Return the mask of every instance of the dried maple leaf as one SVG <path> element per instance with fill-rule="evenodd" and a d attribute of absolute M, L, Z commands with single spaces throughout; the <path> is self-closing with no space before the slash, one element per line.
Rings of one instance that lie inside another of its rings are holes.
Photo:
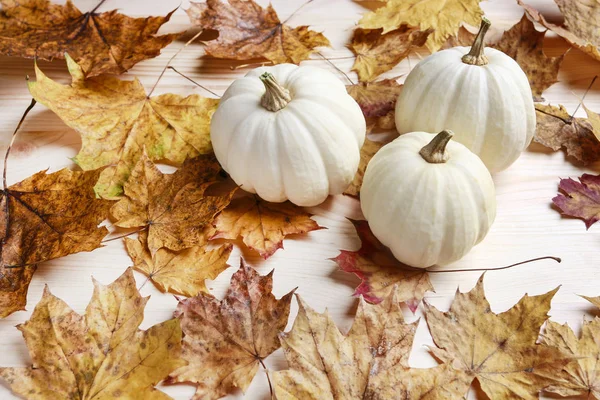
<path fill-rule="evenodd" d="M 359 105 L 370 127 L 376 126 L 382 129 L 391 130 L 395 130 L 395 107 L 397 99 L 402 89 L 402 85 L 398 84 L 396 79 L 385 79 L 375 82 L 366 83 L 362 82 L 355 85 L 347 85 L 347 91 L 356 101 Z"/>
<path fill-rule="evenodd" d="M 517 1 L 525 10 L 532 19 L 565 39 L 572 45 L 596 59 L 600 61 L 600 31 L 598 23 L 600 20 L 600 3 L 594 0 L 575 1 L 565 0 L 554 0 L 564 17 L 564 23 L 565 27 L 556 25 L 549 22 L 535 9 L 519 0 Z"/>
<path fill-rule="evenodd" d="M 356 59 L 352 69 L 357 72 L 360 81 L 365 82 L 373 81 L 379 75 L 390 70 L 402 60 L 408 56 L 411 51 L 415 48 L 423 46 L 429 34 L 433 32 L 431 29 L 423 31 L 404 25 L 398 29 L 382 35 L 382 29 L 368 30 L 357 28 L 354 32 L 349 48 L 355 53 Z"/>
<path fill-rule="evenodd" d="M 340 255 L 333 259 L 343 271 L 357 275 L 362 281 L 355 291 L 354 296 L 362 295 L 365 300 L 371 303 L 378 303 L 388 296 L 392 290 L 396 291 L 397 300 L 406 303 L 410 309 L 414 312 L 426 293 L 433 290 L 427 271 L 408 267 L 396 260 L 387 247 L 380 243 L 370 230 L 367 221 L 359 221 L 351 220 L 361 241 L 361 248 L 356 251 L 341 250 Z"/>
<path fill-rule="evenodd" d="M 391 295 L 378 305 L 370 305 L 361 300 L 351 329 L 346 335 L 342 334 L 335 325 L 328 313 L 320 314 L 311 309 L 298 297 L 299 311 L 291 331 L 280 335 L 282 346 L 290 369 L 272 373 L 276 398 L 280 400 L 295 399 L 422 399 L 437 400 L 457 398 L 468 389 L 469 380 L 466 375 L 450 370 L 446 365 L 428 369 L 412 369 L 407 365 L 418 321 L 407 325 L 404 321 L 400 305 L 395 295 Z"/>
<path fill-rule="evenodd" d="M 520 21 L 504 33 L 499 41 L 490 46 L 503 52 L 513 58 L 519 65 L 527 75 L 535 101 L 543 101 L 542 92 L 555 83 L 558 82 L 557 77 L 559 69 L 565 55 L 557 57 L 547 57 L 543 50 L 543 44 L 545 32 L 538 32 L 535 28 L 533 23 L 524 14 Z"/>
<path fill-rule="evenodd" d="M 358 169 L 356 174 L 351 184 L 346 190 L 344 194 L 352 196 L 358 196 L 360 192 L 364 175 L 368 164 L 371 159 L 380 148 L 383 147 L 384 143 L 372 141 L 366 138 L 365 141 L 361 149 L 360 154 L 360 161 Z"/>
<path fill-rule="evenodd" d="M 175 314 L 180 319 L 182 329 L 185 335 L 183 342 L 183 357 L 189 364 L 174 371 L 169 378 L 169 382 L 193 382 L 198 386 L 194 398 L 211 399 L 221 398 L 238 386 L 243 392 L 247 389 L 255 375 L 262 360 L 280 347 L 278 335 L 286 326 L 289 314 L 292 292 L 277 300 L 272 293 L 272 273 L 263 277 L 241 260 L 240 269 L 231 277 L 231 284 L 224 299 L 220 301 L 211 295 L 202 293 L 195 297 L 181 301 Z"/>
<path fill-rule="evenodd" d="M 556 151 L 561 148 L 565 148 L 568 155 L 573 157 L 585 165 L 595 161 L 600 160 L 600 124 L 594 125 L 594 118 L 599 119 L 598 115 L 585 108 L 589 119 L 571 117 L 563 106 L 556 107 L 550 105 L 536 104 L 536 131 L 534 139 L 537 142 Z"/>
<path fill-rule="evenodd" d="M 377 29 L 382 28 L 384 34 L 394 30 L 405 24 L 410 26 L 417 27 L 422 31 L 430 29 L 435 30 L 427 38 L 426 45 L 430 51 L 437 51 L 449 37 L 457 34 L 462 23 L 479 26 L 483 12 L 479 5 L 479 0 L 389 0 L 384 6 L 365 15 L 359 22 L 360 27 L 366 29 Z"/>
<path fill-rule="evenodd" d="M 316 47 L 329 46 L 330 42 L 323 34 L 309 30 L 307 26 L 292 28 L 281 22 L 272 6 L 268 5 L 266 10 L 252 0 L 207 0 L 206 3 L 190 3 L 190 7 L 187 12 L 192 22 L 204 29 L 210 29 L 218 31 L 219 35 L 217 39 L 206 43 L 205 48 L 207 54 L 217 58 L 244 60 L 259 58 L 266 58 L 275 64 L 286 63 L 293 63 L 297 64 L 306 59 L 314 52 Z"/>
<path fill-rule="evenodd" d="M 121 74 L 139 62 L 159 55 L 161 49 L 173 41 L 179 34 L 155 35 L 160 27 L 170 19 L 172 12 L 163 17 L 133 18 L 120 14 L 115 10 L 98 14 L 95 9 L 84 14 L 69 0 L 63 5 L 53 4 L 47 0 L 0 0 L 2 7 L 0 14 L 0 55 L 16 56 L 49 60 L 56 58 L 64 58 L 64 53 L 69 53 L 81 67 L 83 74 L 87 77 L 103 74 Z"/>
<path fill-rule="evenodd" d="M 128 253 L 134 263 L 133 268 L 147 275 L 161 291 L 179 294 L 189 297 L 194 296 L 201 292 L 206 292 L 205 279 L 214 279 L 228 267 L 227 261 L 232 250 L 233 246 L 229 244 L 212 250 L 206 250 L 201 247 L 196 246 L 176 252 L 165 248 L 159 248 L 153 256 L 147 246 L 147 231 L 141 231 L 137 239 L 125 238 L 125 244 Z"/>
<path fill-rule="evenodd" d="M 142 298 L 136 288 L 132 272 L 129 268 L 123 275 L 110 285 L 104 286 L 95 282 L 94 294 L 83 316 L 76 313 L 64 302 L 51 294 L 47 286 L 29 321 L 18 326 L 28 347 L 33 363 L 31 367 L 0 368 L 0 377 L 6 381 L 14 392 L 28 399 L 102 399 L 115 398 L 165 400 L 171 398 L 153 387 L 175 369 L 186 364 L 181 358 L 181 331 L 178 321 L 174 319 L 155 325 L 144 332 L 138 329 L 143 319 L 143 312 L 148 298 Z"/>
<path fill-rule="evenodd" d="M 436 347 L 430 349 L 436 357 L 456 370 L 467 374 L 471 380 L 477 379 L 483 391 L 492 399 L 537 399 L 539 391 L 553 382 L 556 375 L 570 359 L 562 354 L 558 349 L 541 344 L 536 344 L 541 326 L 547 319 L 551 301 L 558 288 L 542 295 L 534 296 L 525 295 L 517 304 L 505 312 L 498 314 L 491 311 L 490 303 L 485 298 L 482 275 L 474 289 L 467 293 L 457 292 L 448 312 L 442 312 L 425 302 L 425 317 Z"/>
<path fill-rule="evenodd" d="M 106 219 L 111 202 L 97 199 L 92 189 L 101 171 L 77 172 L 64 169 L 51 174 L 42 171 L 0 192 L 0 234 L 1 238 L 0 279 L 0 319 L 16 311 L 24 309 L 28 286 L 36 267 L 35 264 L 82 251 L 90 251 L 101 246 L 101 241 L 108 231 L 105 227 L 98 227 L 99 223 Z"/>
<path fill-rule="evenodd" d="M 441 47 L 440 49 L 446 49 L 459 46 L 469 47 L 473 44 L 476 34 L 472 33 L 468 30 L 462 26 L 458 29 L 458 33 L 454 35 L 449 37 L 446 41 Z"/>
<path fill-rule="evenodd" d="M 600 219 L 600 175 L 596 176 L 588 174 L 584 174 L 580 177 L 578 182 L 570 178 L 560 180 L 559 189 L 565 194 L 559 194 L 551 200 L 558 207 L 563 215 L 579 218 L 584 220 L 587 230 Z"/>
<path fill-rule="evenodd" d="M 548 321 L 541 342 L 549 346 L 554 346 L 567 355 L 571 356 L 573 360 L 563 368 L 562 372 L 557 381 L 544 390 L 564 396 L 585 396 L 600 399 L 600 372 L 597 368 L 598 359 L 600 359 L 600 344 L 597 339 L 600 335 L 600 319 L 596 318 L 592 321 L 583 321 L 581 338 L 579 340 L 567 324 L 561 325 L 552 321 Z"/>
<path fill-rule="evenodd" d="M 235 189 L 223 195 L 212 196 L 205 193 L 212 184 L 219 179 L 220 166 L 213 155 L 206 155 L 187 160 L 175 173 L 168 175 L 163 174 L 144 153 L 133 171 L 129 180 L 124 186 L 124 197 L 112 207 L 111 214 L 116 220 L 115 225 L 128 228 L 139 227 L 147 227 L 148 231 L 147 245 L 152 255 L 162 247 L 177 251 L 205 244 L 214 233 L 212 223 L 215 216 L 229 204 Z"/>
<path fill-rule="evenodd" d="M 212 239 L 220 238 L 233 240 L 242 237 L 244 244 L 257 252 L 266 260 L 278 250 L 283 247 L 283 240 L 285 236 L 292 234 L 302 234 L 315 230 L 322 229 L 317 222 L 311 219 L 311 215 L 301 208 L 289 202 L 279 203 L 271 203 L 263 200 L 256 196 L 247 196 L 236 199 L 216 217 L 215 222 L 216 232 Z"/>
<path fill-rule="evenodd" d="M 111 76 L 104 76 L 84 80 L 83 70 L 67 55 L 67 62 L 72 78 L 72 85 L 63 85 L 51 80 L 36 66 L 36 81 L 27 83 L 34 98 L 52 110 L 69 126 L 77 131 L 82 137 L 82 148 L 74 160 L 83 170 L 92 170 L 106 166 L 95 189 L 104 197 L 114 198 L 122 194 L 122 185 L 145 149 L 152 160 L 167 159 L 175 163 L 181 163 L 187 158 L 210 152 L 210 120 L 219 100 L 192 95 L 184 98 L 178 95 L 166 94 L 148 98 L 139 80 L 123 81 Z"/>

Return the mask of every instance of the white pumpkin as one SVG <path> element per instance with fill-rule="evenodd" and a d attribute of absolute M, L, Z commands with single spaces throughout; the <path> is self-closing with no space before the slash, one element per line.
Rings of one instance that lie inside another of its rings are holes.
<path fill-rule="evenodd" d="M 444 265 L 460 259 L 485 237 L 494 220 L 496 212 L 495 189 L 490 173 L 480 159 L 463 145 L 454 141 L 450 142 L 452 131 L 442 131 L 438 135 L 422 132 L 412 132 L 401 136 L 379 150 L 368 164 L 360 194 L 362 210 L 374 235 L 385 245 L 389 247 L 398 260 L 413 267 L 424 268 L 437 264 Z"/>
<path fill-rule="evenodd" d="M 438 52 L 424 59 L 409 73 L 397 102 L 395 116 L 397 128 L 400 134 L 415 131 L 437 132 L 443 129 L 449 129 L 456 132 L 455 140 L 463 144 L 480 157 L 491 172 L 501 171 L 511 165 L 532 140 L 535 130 L 535 112 L 531 89 L 526 75 L 514 60 L 502 52 L 492 48 L 484 48 L 483 39 L 490 22 L 484 19 L 481 29 L 472 47 L 456 47 Z"/>
<path fill-rule="evenodd" d="M 358 104 L 347 93 L 344 84 L 333 74 L 325 70 L 312 67 L 300 67 L 290 64 L 283 64 L 272 67 L 263 67 L 255 69 L 233 83 L 224 94 L 211 122 L 211 139 L 215 154 L 223 168 L 241 188 L 271 202 L 282 202 L 289 199 L 292 203 L 302 206 L 312 206 L 322 203 L 329 194 L 340 194 L 349 186 L 358 168 L 361 148 L 366 135 L 366 122 Z"/>

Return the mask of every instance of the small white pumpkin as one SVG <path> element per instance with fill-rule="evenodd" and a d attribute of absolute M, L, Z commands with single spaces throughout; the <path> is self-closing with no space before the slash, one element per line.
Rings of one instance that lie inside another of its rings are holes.
<path fill-rule="evenodd" d="M 300 67 L 290 64 L 281 64 L 270 68 L 262 67 L 249 72 L 246 76 L 235 81 L 225 92 L 211 121 L 211 139 L 215 154 L 223 168 L 241 188 L 271 202 L 282 202 L 289 199 L 292 203 L 302 206 L 312 206 L 322 203 L 329 194 L 340 194 L 349 186 L 358 168 L 361 148 L 366 135 L 366 122 L 358 104 L 347 93 L 344 84 L 333 74 L 325 70 L 312 67 Z"/>
<path fill-rule="evenodd" d="M 444 265 L 460 259 L 485 237 L 494 220 L 496 212 L 495 189 L 490 173 L 480 159 L 463 145 L 450 140 L 453 132 L 445 130 L 436 135 L 423 132 L 412 132 L 401 136 L 379 150 L 368 164 L 360 194 L 362 210 L 374 235 L 385 245 L 389 247 L 398 260 L 413 267 L 424 268 L 437 264 Z"/>
<path fill-rule="evenodd" d="M 438 52 L 424 59 L 409 73 L 397 102 L 395 116 L 397 128 L 400 134 L 415 131 L 437 132 L 443 129 L 449 129 L 456 132 L 455 140 L 463 144 L 480 157 L 491 172 L 501 171 L 511 165 L 532 140 L 535 131 L 536 119 L 531 89 L 526 75 L 514 60 L 502 52 L 492 48 L 484 48 L 483 40 L 490 23 L 485 18 L 472 47 L 456 47 Z"/>

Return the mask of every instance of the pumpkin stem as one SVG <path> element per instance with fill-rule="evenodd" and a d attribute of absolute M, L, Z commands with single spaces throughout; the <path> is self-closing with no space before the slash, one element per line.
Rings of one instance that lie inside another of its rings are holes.
<path fill-rule="evenodd" d="M 421 149 L 419 153 L 427 162 L 432 163 L 444 163 L 448 160 L 449 156 L 445 150 L 448 143 L 454 134 L 451 130 L 444 130 L 439 133 L 425 146 Z"/>
<path fill-rule="evenodd" d="M 483 16 L 479 31 L 468 54 L 464 55 L 461 61 L 467 64 L 480 66 L 487 65 L 489 62 L 487 58 L 484 53 L 484 38 L 488 30 L 492 23 L 486 18 Z"/>
<path fill-rule="evenodd" d="M 291 100 L 291 96 L 289 91 L 278 83 L 273 75 L 273 74 L 266 72 L 259 77 L 265 86 L 266 90 L 261 99 L 261 105 L 266 109 L 272 112 L 276 112 L 286 107 Z"/>

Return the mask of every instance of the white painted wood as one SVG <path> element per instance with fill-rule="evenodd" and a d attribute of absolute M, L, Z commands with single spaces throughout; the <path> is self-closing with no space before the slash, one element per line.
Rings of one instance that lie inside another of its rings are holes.
<path fill-rule="evenodd" d="M 579 176 L 582 172 L 599 173 L 600 163 L 582 168 L 569 163 L 562 152 L 553 153 L 533 144 L 510 169 L 493 176 L 497 187 L 498 213 L 496 221 L 486 239 L 462 260 L 453 264 L 453 268 L 475 268 L 500 266 L 543 255 L 562 256 L 563 264 L 547 261 L 486 274 L 485 287 L 494 312 L 507 310 L 525 293 L 538 294 L 562 285 L 553 302 L 552 319 L 579 329 L 582 319 L 599 313 L 577 294 L 600 295 L 600 227 L 594 226 L 587 232 L 582 221 L 562 218 L 551 206 L 551 199 L 556 193 L 559 177 Z M 319 223 L 329 229 L 287 239 L 284 243 L 285 248 L 266 261 L 237 245 L 229 262 L 234 265 L 208 286 L 217 297 L 223 295 L 241 254 L 263 274 L 275 268 L 274 294 L 280 296 L 298 285 L 298 291 L 317 311 L 328 309 L 342 330 L 349 329 L 357 302 L 351 295 L 359 280 L 338 270 L 330 258 L 337 255 L 339 249 L 357 249 L 359 242 L 347 218 L 361 218 L 360 207 L 355 199 L 337 196 L 312 209 Z M 40 297 L 45 284 L 76 311 L 83 312 L 92 292 L 91 275 L 103 283 L 110 283 L 132 264 L 121 241 L 114 241 L 91 253 L 80 253 L 40 265 L 29 289 L 27 312 L 18 312 L 0 321 L 0 366 L 26 366 L 30 361 L 26 347 L 15 325 L 26 321 Z M 16 182 L 42 169 L 53 171 L 73 165 L 69 158 L 76 154 L 80 146 L 79 135 L 64 125 L 51 111 L 38 104 L 32 112 L 23 127 L 9 162 L 8 183 Z M 322 50 L 323 54 L 344 71 L 349 71 L 353 61 L 351 53 L 345 46 L 361 14 L 367 10 L 361 3 L 345 0 L 314 0 L 291 18 L 290 25 L 308 24 L 331 39 L 332 48 Z M 17 123 L 30 100 L 24 77 L 33 74 L 33 61 L 0 56 L 0 153 L 4 150 Z M 560 81 L 543 94 L 550 102 L 564 104 L 570 112 L 574 111 L 592 77 L 600 72 L 600 64 L 573 48 L 566 57 L 559 77 Z M 229 69 L 244 63 L 202 58 L 201 44 L 194 44 L 180 54 L 173 65 L 182 72 L 218 93 L 223 93 L 232 80 L 246 73 L 247 68 Z M 443 310 L 449 305 L 458 285 L 463 290 L 470 290 L 479 276 L 479 271 L 453 274 L 432 274 L 432 280 L 437 292 L 426 295 L 429 302 Z M 179 0 L 108 0 L 100 10 L 116 8 L 129 15 L 163 14 L 180 5 Z M 149 282 L 142 289 L 142 295 L 151 295 L 142 327 L 146 328 L 170 317 L 176 303 L 171 295 L 159 293 Z M 125 77 L 137 76 L 148 90 L 152 86 L 166 62 L 184 43 L 180 40 L 167 47 L 159 58 L 139 63 Z M 504 30 L 519 20 L 523 12 L 513 1 L 496 0 L 481 3 L 496 29 Z M 169 70 L 154 93 L 208 94 Z M 423 367 L 435 365 L 423 346 L 432 342 L 424 324 L 421 320 L 410 361 L 412 366 Z M 246 394 L 250 399 L 268 399 L 268 389 L 265 373 L 260 371 Z M 63 61 L 39 62 L 42 69 L 53 78 L 65 83 L 69 81 Z M 171 32 L 191 28 L 183 9 L 189 5 L 185 0 L 163 31 Z M 283 20 L 301 5 L 305 0 L 272 0 L 273 5 Z M 560 55 L 567 47 L 563 40 L 549 34 L 546 43 L 547 54 Z M 192 386 L 178 385 L 162 388 L 177 399 L 188 399 L 193 392 Z M 551 0 L 529 0 L 555 20 L 561 21 L 557 9 Z M 596 82 L 586 99 L 586 106 L 600 112 L 600 83 Z M 416 54 L 383 76 L 391 77 L 405 74 L 419 59 Z M 268 367 L 277 370 L 287 366 L 279 350 L 266 360 Z M 92 9 L 96 2 L 91 0 L 75 0 L 75 4 L 83 10 Z M 326 62 L 315 56 L 307 64 L 333 69 Z M 13 398 L 6 386 L 0 385 L 0 400 Z M 409 322 L 417 318 L 407 310 L 405 315 Z M 139 285 L 145 278 L 136 273 Z M 298 308 L 294 302 L 292 315 Z M 265 6 L 268 0 L 259 0 Z"/>

